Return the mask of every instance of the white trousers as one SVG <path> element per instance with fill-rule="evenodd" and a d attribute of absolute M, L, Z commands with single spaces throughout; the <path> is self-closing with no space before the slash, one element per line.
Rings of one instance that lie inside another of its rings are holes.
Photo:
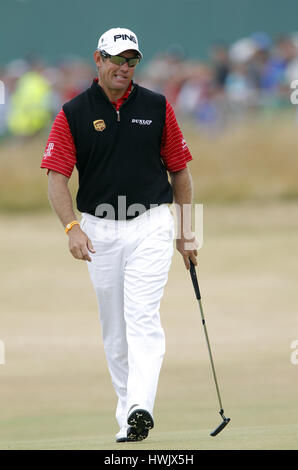
<path fill-rule="evenodd" d="M 165 340 L 164 333 L 160 320 L 160 303 L 167 280 L 173 253 L 174 225 L 173 217 L 168 205 L 164 204 L 147 211 L 134 219 L 117 221 L 101 219 L 88 214 L 82 214 L 81 228 L 91 240 L 96 254 L 90 254 L 92 262 L 87 262 L 90 275 L 97 297 L 103 342 L 109 370 L 118 399 L 116 415 L 120 428 L 127 424 L 127 413 L 132 405 L 137 404 L 147 409 L 152 415 L 160 370 L 165 351 Z"/>

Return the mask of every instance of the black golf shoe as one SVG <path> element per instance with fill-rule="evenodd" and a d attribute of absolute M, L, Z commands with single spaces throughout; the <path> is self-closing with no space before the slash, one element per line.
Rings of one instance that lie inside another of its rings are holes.
<path fill-rule="evenodd" d="M 149 411 L 138 407 L 138 405 L 134 405 L 129 412 L 127 422 L 129 426 L 127 433 L 127 437 L 129 441 L 140 441 L 148 437 L 149 430 L 154 427 L 154 423 L 153 418 Z"/>
<path fill-rule="evenodd" d="M 116 435 L 116 442 L 126 442 L 130 441 L 130 440 L 127 435 L 128 430 L 128 426 L 123 426 L 120 430 Z"/>

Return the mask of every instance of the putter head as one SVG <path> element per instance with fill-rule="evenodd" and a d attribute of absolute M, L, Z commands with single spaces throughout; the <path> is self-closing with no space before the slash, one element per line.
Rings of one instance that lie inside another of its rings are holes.
<path fill-rule="evenodd" d="M 224 411 L 223 410 L 219 410 L 221 411 L 219 412 L 223 419 L 222 423 L 220 423 L 220 424 L 214 431 L 209 434 L 214 437 L 215 436 L 224 429 L 225 426 L 230 422 L 230 418 L 226 418 L 224 415 Z"/>

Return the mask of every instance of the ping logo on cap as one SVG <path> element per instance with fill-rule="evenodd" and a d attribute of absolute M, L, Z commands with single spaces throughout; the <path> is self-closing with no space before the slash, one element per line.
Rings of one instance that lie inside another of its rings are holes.
<path fill-rule="evenodd" d="M 127 39 L 135 43 L 135 44 L 137 43 L 136 38 L 132 35 L 122 34 L 118 34 L 120 35 L 114 35 L 114 41 L 115 43 L 118 39 L 127 40 Z"/>

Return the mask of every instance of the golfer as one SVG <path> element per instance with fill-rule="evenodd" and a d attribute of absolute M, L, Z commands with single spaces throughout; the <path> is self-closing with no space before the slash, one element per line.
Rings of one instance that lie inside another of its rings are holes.
<path fill-rule="evenodd" d="M 98 73 L 90 88 L 63 105 L 52 126 L 42 161 L 41 167 L 48 169 L 48 191 L 50 203 L 62 222 L 69 240 L 69 249 L 75 259 L 87 261 L 89 272 L 97 297 L 104 348 L 111 377 L 118 399 L 116 415 L 120 430 L 116 435 L 116 442 L 144 440 L 154 425 L 153 411 L 160 371 L 165 351 L 164 333 L 160 320 L 160 303 L 167 280 L 173 252 L 174 221 L 170 206 L 174 201 L 179 217 L 179 235 L 176 245 L 183 258 L 186 268 L 189 269 L 189 258 L 196 264 L 197 249 L 192 231 L 189 207 L 192 199 L 192 183 L 187 164 L 192 158 L 176 120 L 173 109 L 165 97 L 142 87 L 133 82 L 134 71 L 142 56 L 136 35 L 128 29 L 114 28 L 104 33 L 99 39 L 94 58 Z M 78 169 L 79 185 L 76 199 L 78 211 L 83 215 L 79 222 L 75 214 L 68 185 L 74 166 Z"/>

